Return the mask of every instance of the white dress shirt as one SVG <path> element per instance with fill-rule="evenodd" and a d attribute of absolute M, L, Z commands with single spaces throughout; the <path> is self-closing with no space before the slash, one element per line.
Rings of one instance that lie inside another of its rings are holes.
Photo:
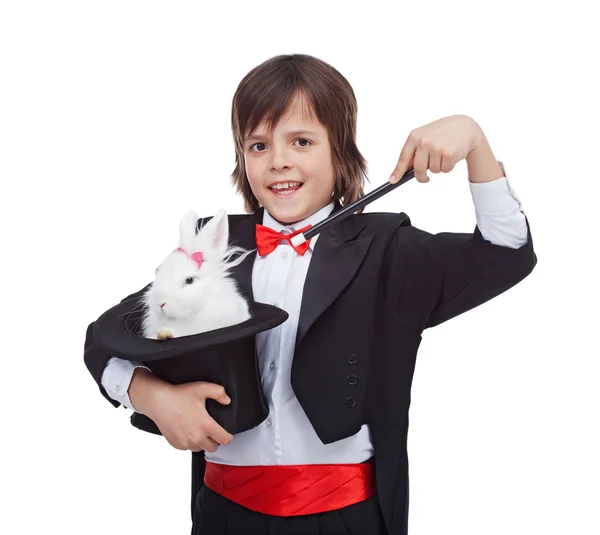
<path fill-rule="evenodd" d="M 363 425 L 357 434 L 330 444 L 323 444 L 317 436 L 292 389 L 290 376 L 303 288 L 314 246 L 318 239 L 318 235 L 311 239 L 308 249 L 303 256 L 298 255 L 288 242 L 281 242 L 273 252 L 263 257 L 255 256 L 252 277 L 253 294 L 256 301 L 272 304 L 288 311 L 289 319 L 279 326 L 256 335 L 256 340 L 262 387 L 269 409 L 268 418 L 255 428 L 235 435 L 230 444 L 219 446 L 215 453 L 205 452 L 206 460 L 231 465 L 275 465 L 361 463 L 374 454 L 368 425 Z M 505 177 L 486 183 L 469 183 L 476 213 L 477 225 L 483 237 L 494 244 L 517 249 L 527 242 L 527 228 L 520 201 L 510 184 L 503 166 Z M 141 364 L 123 360 L 114 357 L 109 360 L 102 377 L 102 384 L 109 396 L 125 406 L 133 409 L 127 393 L 133 370 Z M 274 220 L 268 212 L 264 211 L 263 224 L 279 232 L 290 233 L 309 224 L 314 225 L 327 217 L 333 209 L 332 202 L 304 220 L 292 225 L 283 225 Z"/>

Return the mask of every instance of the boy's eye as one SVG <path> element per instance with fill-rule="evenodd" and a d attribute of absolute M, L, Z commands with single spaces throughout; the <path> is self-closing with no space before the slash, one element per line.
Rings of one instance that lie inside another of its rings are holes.
<path fill-rule="evenodd" d="M 251 144 L 250 150 L 252 150 L 254 146 L 258 146 L 259 145 L 263 147 L 264 150 L 264 148 L 265 144 L 260 142 L 256 143 L 252 145 Z M 259 150 L 259 152 L 262 151 L 262 150 Z"/>
<path fill-rule="evenodd" d="M 265 148 L 265 144 L 261 142 L 259 142 L 250 146 L 250 150 L 252 151 L 253 147 L 257 147 L 258 152 L 262 152 Z M 302 147 L 306 147 L 310 145 L 311 143 L 312 142 L 304 138 L 299 138 L 295 141 L 300 142 L 300 146 Z M 262 146 L 259 149 L 258 146 Z"/>

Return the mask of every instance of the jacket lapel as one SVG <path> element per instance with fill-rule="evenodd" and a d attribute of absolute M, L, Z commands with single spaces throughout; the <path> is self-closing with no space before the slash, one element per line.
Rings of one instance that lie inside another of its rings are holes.
<path fill-rule="evenodd" d="M 366 224 L 359 217 L 350 216 L 320 233 L 319 237 L 315 244 L 304 287 L 295 347 L 297 351 L 306 333 L 318 318 L 335 300 L 354 277 L 363 261 L 373 239 L 373 234 L 360 235 Z M 337 202 L 333 212 L 341 208 Z"/>
<path fill-rule="evenodd" d="M 322 313 L 328 308 L 351 281 L 357 272 L 365 257 L 373 239 L 373 234 L 360 235 L 366 225 L 359 217 L 350 216 L 320 233 L 313 250 L 308 272 L 304 286 L 295 347 L 298 348 L 306 333 Z M 252 215 L 230 216 L 230 243 L 244 248 L 248 250 L 256 248 L 256 224 L 263 224 L 263 207 Z M 252 288 L 252 271 L 255 257 L 252 253 L 240 264 L 231 268 L 230 272 L 237 282 L 240 290 L 247 299 L 254 300 Z M 340 204 L 336 203 L 333 213 L 341 208 Z"/>

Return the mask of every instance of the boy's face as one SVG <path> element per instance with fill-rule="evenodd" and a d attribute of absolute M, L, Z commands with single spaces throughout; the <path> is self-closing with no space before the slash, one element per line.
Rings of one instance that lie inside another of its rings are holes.
<path fill-rule="evenodd" d="M 292 224 L 309 216 L 331 202 L 334 188 L 335 178 L 327 129 L 316 117 L 310 117 L 300 98 L 296 97 L 273 130 L 272 134 L 268 137 L 266 125 L 262 122 L 244 141 L 245 168 L 251 189 L 260 204 L 278 221 L 284 224 Z"/>

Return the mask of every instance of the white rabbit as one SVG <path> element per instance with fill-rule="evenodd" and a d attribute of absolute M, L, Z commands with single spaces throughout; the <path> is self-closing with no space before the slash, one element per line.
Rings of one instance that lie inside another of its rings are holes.
<path fill-rule="evenodd" d="M 170 253 L 162 262 L 156 271 L 155 279 L 143 296 L 144 312 L 142 322 L 142 333 L 145 338 L 165 339 L 201 333 L 243 322 L 251 317 L 247 301 L 239 292 L 235 282 L 228 273 L 228 269 L 242 262 L 251 251 L 228 246 L 229 234 L 228 219 L 225 210 L 221 210 L 198 231 L 197 224 L 197 214 L 193 211 L 186 213 L 180 221 L 180 237 L 179 248 Z M 235 253 L 244 253 L 233 261 L 228 261 Z"/>

